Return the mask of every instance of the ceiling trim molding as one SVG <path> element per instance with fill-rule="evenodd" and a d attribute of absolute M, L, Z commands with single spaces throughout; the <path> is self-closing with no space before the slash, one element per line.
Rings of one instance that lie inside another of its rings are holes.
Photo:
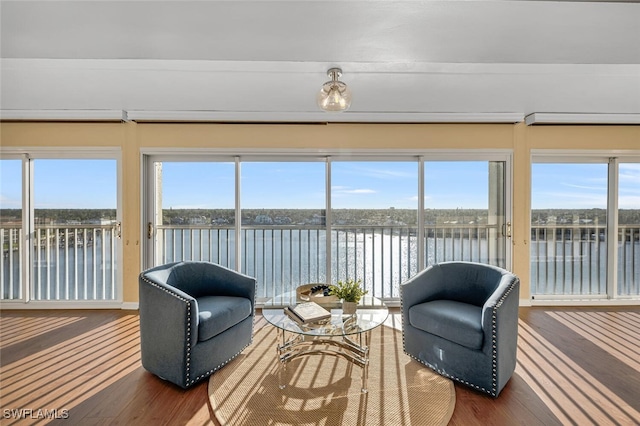
<path fill-rule="evenodd" d="M 6 71 L 13 70 L 19 71 L 39 69 L 56 70 L 80 70 L 91 71 L 98 70 L 121 71 L 174 71 L 228 73 L 250 73 L 305 74 L 319 74 L 326 78 L 326 70 L 337 65 L 345 71 L 345 75 L 368 74 L 474 74 L 503 75 L 556 74 L 561 73 L 587 75 L 636 76 L 640 70 L 640 64 L 538 63 L 490 63 L 458 62 L 376 61 L 362 62 L 338 61 L 339 62 L 301 61 L 212 60 L 160 59 L 67 59 L 45 58 L 2 58 L 1 69 Z"/>
<path fill-rule="evenodd" d="M 373 123 L 515 123 L 524 121 L 524 113 L 519 113 L 404 113 L 350 112 L 336 113 L 314 112 L 252 112 L 236 111 L 232 112 L 222 111 L 165 111 L 131 110 L 127 112 L 128 120 L 140 122 L 321 122 L 354 123 L 358 122 Z"/>
<path fill-rule="evenodd" d="M 530 113 L 525 118 L 526 125 L 543 124 L 640 124 L 640 114 L 624 113 Z"/>
<path fill-rule="evenodd" d="M 20 110 L 6 109 L 0 111 L 0 120 L 29 121 L 128 121 L 127 112 L 123 110 Z"/>

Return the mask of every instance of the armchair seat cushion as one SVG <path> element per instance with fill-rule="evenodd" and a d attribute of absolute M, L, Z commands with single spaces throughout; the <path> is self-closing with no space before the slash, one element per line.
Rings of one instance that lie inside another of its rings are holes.
<path fill-rule="evenodd" d="M 252 305 L 251 300 L 243 297 L 225 296 L 204 296 L 196 299 L 198 307 L 198 341 L 205 341 L 210 339 L 232 327 L 252 315 Z"/>
<path fill-rule="evenodd" d="M 469 348 L 478 350 L 482 348 L 483 343 L 482 314 L 482 308 L 470 304 L 449 300 L 436 300 L 412 306 L 409 310 L 409 319 L 411 326 Z"/>

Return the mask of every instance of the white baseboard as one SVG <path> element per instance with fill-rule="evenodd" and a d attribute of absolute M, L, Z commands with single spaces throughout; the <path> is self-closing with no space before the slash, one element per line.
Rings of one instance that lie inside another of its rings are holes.
<path fill-rule="evenodd" d="M 114 302 L 92 301 L 30 301 L 26 303 L 23 301 L 3 301 L 0 305 L 0 309 L 5 310 L 20 310 L 43 309 L 67 309 L 71 310 L 80 309 L 108 309 L 139 310 L 139 302 Z"/>
<path fill-rule="evenodd" d="M 121 308 L 123 310 L 138 310 L 139 308 L 139 303 L 137 302 L 123 302 Z"/>

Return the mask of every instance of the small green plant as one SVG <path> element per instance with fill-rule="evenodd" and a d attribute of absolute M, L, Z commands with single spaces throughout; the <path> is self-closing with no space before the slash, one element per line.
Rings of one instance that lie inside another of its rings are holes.
<path fill-rule="evenodd" d="M 335 296 L 344 301 L 349 302 L 353 302 L 358 303 L 363 295 L 369 293 L 361 287 L 361 280 L 356 281 L 352 279 L 348 279 L 345 281 L 338 281 L 336 285 L 329 285 L 329 294 Z"/>

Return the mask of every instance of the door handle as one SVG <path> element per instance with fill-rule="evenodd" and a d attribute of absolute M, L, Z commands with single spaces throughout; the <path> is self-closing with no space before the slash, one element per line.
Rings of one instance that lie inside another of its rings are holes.
<path fill-rule="evenodd" d="M 503 225 L 502 229 L 503 228 L 502 232 L 504 237 L 511 238 L 512 234 L 511 227 L 511 222 L 508 222 L 504 224 Z"/>

